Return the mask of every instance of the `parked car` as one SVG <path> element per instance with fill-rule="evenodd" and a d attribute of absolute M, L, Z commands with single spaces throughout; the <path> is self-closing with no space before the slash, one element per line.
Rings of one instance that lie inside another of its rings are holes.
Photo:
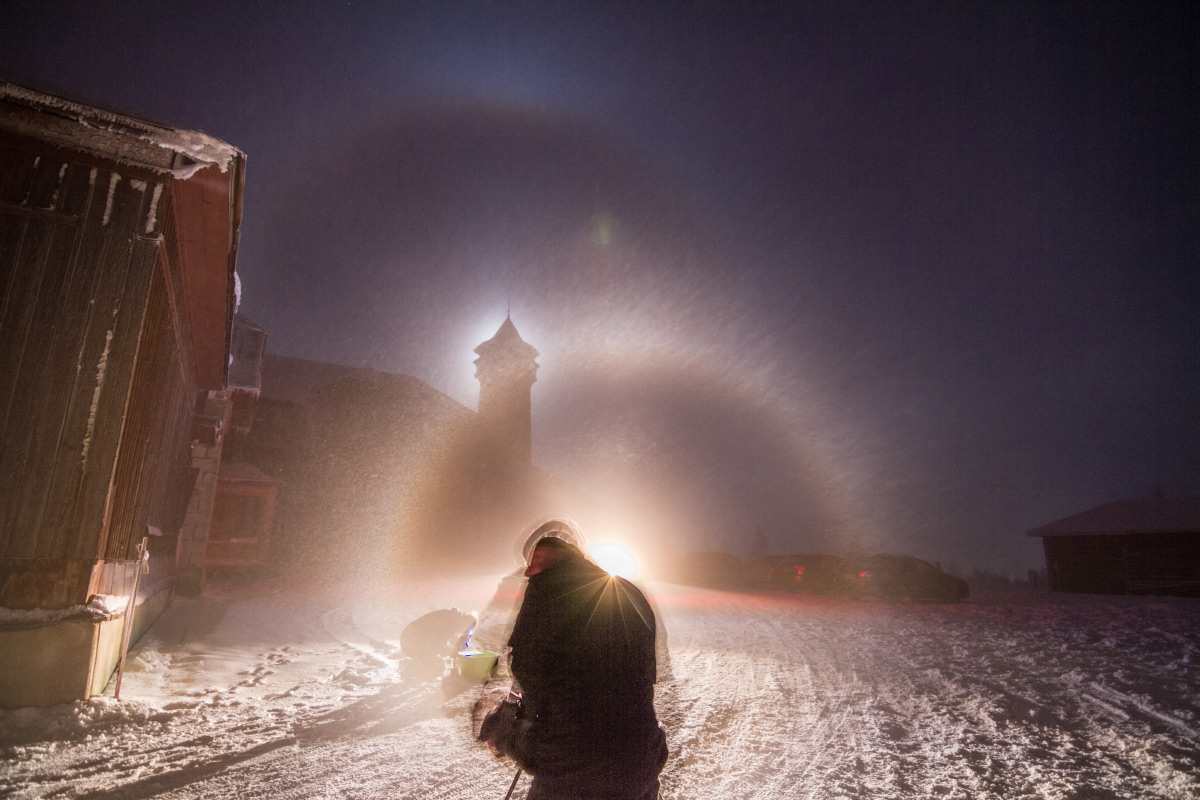
<path fill-rule="evenodd" d="M 683 583 L 713 588 L 728 589 L 744 588 L 750 583 L 746 564 L 734 555 L 722 552 L 693 552 L 684 555 L 676 567 L 676 579 Z"/>
<path fill-rule="evenodd" d="M 855 593 L 862 596 L 872 596 L 888 600 L 900 600 L 907 599 L 938 602 L 961 602 L 969 597 L 969 587 L 966 581 L 943 572 L 940 567 L 911 556 L 882 554 L 853 559 L 852 564 L 855 575 Z"/>
<path fill-rule="evenodd" d="M 855 585 L 854 568 L 847 559 L 832 555 L 798 554 L 772 558 L 771 582 L 774 587 L 796 592 L 829 595 L 845 595 L 853 593 Z"/>

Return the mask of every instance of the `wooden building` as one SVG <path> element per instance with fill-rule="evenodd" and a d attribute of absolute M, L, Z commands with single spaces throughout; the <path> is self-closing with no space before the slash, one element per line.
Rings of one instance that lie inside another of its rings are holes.
<path fill-rule="evenodd" d="M 229 566 L 263 566 L 268 562 L 279 481 L 245 460 L 244 442 L 252 430 L 257 403 L 261 393 L 263 362 L 267 337 L 266 331 L 239 313 L 235 317 L 231 341 L 231 352 L 226 394 L 227 410 L 224 441 L 219 455 L 214 501 L 206 538 L 204 567 Z"/>
<path fill-rule="evenodd" d="M 1050 591 L 1104 594 L 1150 594 L 1200 597 L 1200 499 L 1154 497 L 1107 504 L 1031 530 L 1028 535 L 1041 538 L 1043 543 Z"/>
<path fill-rule="evenodd" d="M 396 532 L 408 528 L 423 496 L 428 496 L 426 478 L 439 472 L 432 466 L 446 457 L 473 416 L 469 409 L 411 376 L 268 354 L 263 360 L 262 389 L 256 405 L 254 425 L 247 435 L 234 437 L 239 456 L 279 482 L 276 523 L 280 533 L 273 542 L 271 558 L 292 568 L 344 571 L 364 563 L 383 564 L 407 557 L 408 549 Z"/>
<path fill-rule="evenodd" d="M 37 611 L 25 620 L 10 612 L 0 633 L 0 706 L 52 703 L 86 697 L 103 688 L 115 663 L 101 614 L 87 612 L 94 595 L 123 592 L 139 542 L 151 527 L 164 534 L 152 538 L 150 586 L 161 590 L 157 598 L 144 597 L 141 626 L 165 600 L 175 568 L 177 534 L 191 493 L 190 454 L 197 402 L 209 392 L 224 390 L 235 297 L 234 280 L 245 158 L 237 149 L 213 137 L 97 109 L 0 81 L 0 563 L 0 608 Z"/>
<path fill-rule="evenodd" d="M 263 566 L 268 562 L 275 505 L 279 482 L 252 465 L 244 462 L 222 461 L 219 468 L 216 498 L 205 551 L 205 566 Z"/>
<path fill-rule="evenodd" d="M 263 358 L 262 384 L 253 427 L 240 445 L 241 457 L 280 482 L 272 557 L 300 568 L 358 572 L 375 568 L 393 574 L 409 570 L 508 569 L 519 554 L 520 536 L 530 526 L 554 516 L 580 517 L 574 493 L 531 463 L 531 391 L 535 379 L 537 351 L 522 340 L 510 318 L 505 320 L 495 335 L 476 349 L 480 397 L 478 414 L 415 377 L 274 355 Z"/>

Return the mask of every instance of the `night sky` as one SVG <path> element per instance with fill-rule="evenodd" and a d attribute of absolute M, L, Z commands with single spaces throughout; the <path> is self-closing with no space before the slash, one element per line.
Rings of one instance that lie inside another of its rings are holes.
<path fill-rule="evenodd" d="M 508 3 L 313 3 L 9 2 L 0 13 L 0 77 L 85 102 L 214 134 L 248 153 L 240 274 L 243 312 L 269 332 L 269 351 L 415 375 L 474 408 L 473 347 L 496 330 L 509 307 L 520 333 L 543 354 L 534 396 L 535 462 L 602 500 L 638 534 L 739 551 L 759 524 L 776 552 L 839 551 L 852 546 L 1016 573 L 1041 564 L 1040 545 L 1025 530 L 1105 502 L 1133 497 L 1200 493 L 1199 26 L 1185 3 L 821 3 L 812 5 Z"/>

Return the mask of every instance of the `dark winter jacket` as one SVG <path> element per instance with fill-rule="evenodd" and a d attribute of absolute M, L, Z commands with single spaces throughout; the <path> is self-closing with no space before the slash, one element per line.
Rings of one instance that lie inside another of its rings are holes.
<path fill-rule="evenodd" d="M 523 603 L 510 638 L 512 671 L 523 692 L 524 716 L 529 720 L 528 741 L 523 760 L 541 791 L 555 797 L 640 797 L 650 785 L 657 789 L 657 776 L 666 758 L 665 741 L 653 708 L 655 619 L 645 596 L 628 581 L 612 576 L 584 559 L 571 557 L 530 578 Z"/>

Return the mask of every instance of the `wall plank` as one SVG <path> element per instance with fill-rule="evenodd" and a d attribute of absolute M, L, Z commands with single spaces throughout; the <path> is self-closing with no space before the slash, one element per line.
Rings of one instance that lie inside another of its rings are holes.
<path fill-rule="evenodd" d="M 89 326 L 84 364 L 92 366 L 89 381 L 93 390 L 100 387 L 93 410 L 89 405 L 89 428 L 91 432 L 73 516 L 66 527 L 69 532 L 68 558 L 95 559 L 104 549 L 111 487 L 129 393 L 129 389 L 158 242 L 136 238 L 130 234 L 138 224 L 142 193 L 118 185 L 109 222 L 112 227 L 103 241 L 100 259 L 101 278 L 96 297 L 95 312 Z M 103 381 L 99 380 L 101 362 L 104 366 Z"/>

